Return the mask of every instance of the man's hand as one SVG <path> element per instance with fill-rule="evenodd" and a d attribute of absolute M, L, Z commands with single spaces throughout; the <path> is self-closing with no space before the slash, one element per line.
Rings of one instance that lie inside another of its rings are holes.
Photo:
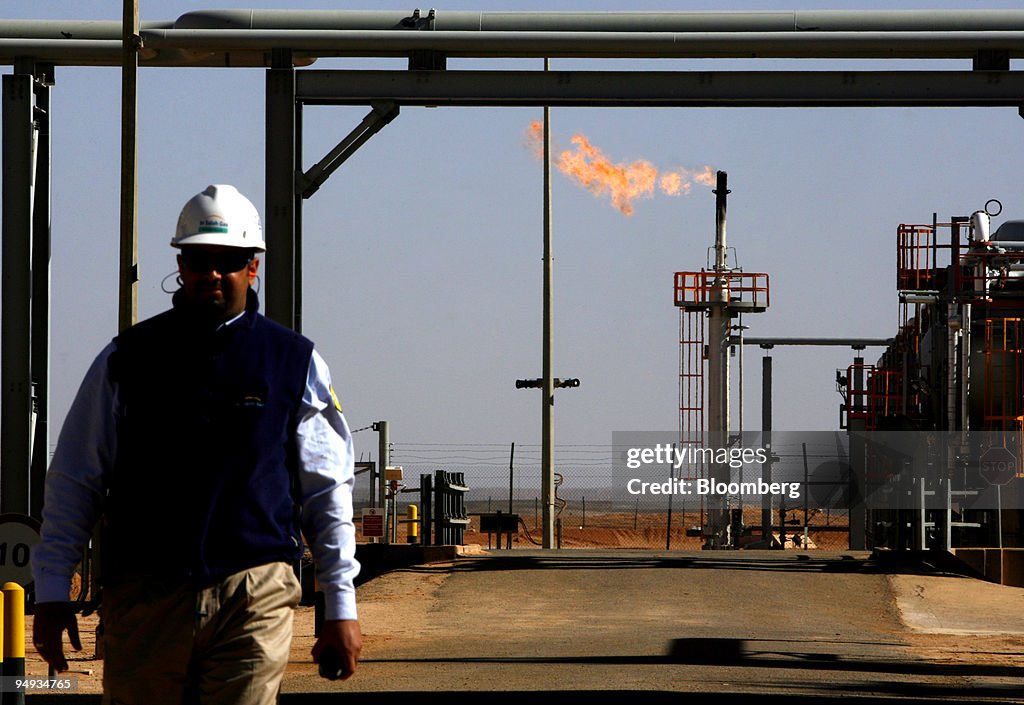
<path fill-rule="evenodd" d="M 361 633 L 358 621 L 354 620 L 326 620 L 323 625 L 320 635 L 312 650 L 312 655 L 315 662 L 320 663 L 323 652 L 329 648 L 333 648 L 340 657 L 341 674 L 340 679 L 345 680 L 352 676 L 355 672 L 362 647 Z"/>
<path fill-rule="evenodd" d="M 77 651 L 82 650 L 79 634 L 75 606 L 69 602 L 47 602 L 34 604 L 33 643 L 38 652 L 46 662 L 58 672 L 67 671 L 69 667 L 64 654 L 62 638 L 66 629 L 72 647 Z"/>

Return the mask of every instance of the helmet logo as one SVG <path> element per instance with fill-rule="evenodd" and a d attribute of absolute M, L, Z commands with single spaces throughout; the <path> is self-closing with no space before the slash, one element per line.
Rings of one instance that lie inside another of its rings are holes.
<path fill-rule="evenodd" d="M 198 229 L 198 233 L 228 233 L 229 229 L 228 223 L 218 216 L 214 216 L 207 219 L 200 220 Z"/>
<path fill-rule="evenodd" d="M 259 215 L 254 205 L 231 185 L 210 185 L 206 190 L 192 197 L 181 210 L 171 245 L 177 248 L 189 245 L 207 245 L 250 249 L 259 252 L 266 251 Z"/>

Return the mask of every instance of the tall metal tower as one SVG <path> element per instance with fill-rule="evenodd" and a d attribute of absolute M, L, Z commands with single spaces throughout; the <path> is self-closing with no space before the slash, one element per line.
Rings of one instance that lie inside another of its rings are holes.
<path fill-rule="evenodd" d="M 738 440 L 730 436 L 730 361 L 733 321 L 740 313 L 759 313 L 767 309 L 769 302 L 769 283 L 767 273 L 747 273 L 729 264 L 726 233 L 727 173 L 718 171 L 716 188 L 716 228 L 713 269 L 675 273 L 675 304 L 680 310 L 680 447 L 727 448 Z M 729 524 L 729 496 L 713 492 L 702 496 L 702 530 L 706 548 L 727 548 L 726 530 Z M 709 478 L 713 486 L 730 481 L 729 463 L 691 463 L 688 467 L 689 479 Z"/>

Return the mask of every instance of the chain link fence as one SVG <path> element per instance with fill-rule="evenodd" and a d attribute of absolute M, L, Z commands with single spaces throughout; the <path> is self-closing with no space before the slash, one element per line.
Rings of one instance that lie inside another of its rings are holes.
<path fill-rule="evenodd" d="M 613 470 L 586 465 L 557 466 L 555 495 L 556 543 L 563 548 L 603 548 L 681 550 L 699 550 L 704 542 L 701 530 L 707 515 L 706 497 L 698 496 L 642 494 L 626 499 L 613 489 Z M 405 490 L 399 494 L 398 514 L 405 517 L 410 504 L 421 504 L 417 491 L 421 475 L 439 471 L 462 472 L 469 489 L 464 500 L 470 520 L 463 543 L 497 548 L 498 536 L 480 531 L 480 516 L 499 512 L 518 515 L 518 532 L 512 536 L 512 548 L 532 548 L 541 545 L 543 514 L 540 465 L 515 466 L 511 473 L 508 468 L 457 462 L 429 464 L 408 461 L 396 453 L 392 464 L 403 465 Z M 834 488 L 821 481 L 817 490 L 811 485 L 806 508 L 802 499 L 774 496 L 771 503 L 772 540 L 789 548 L 843 550 L 848 547 L 848 511 L 836 505 L 837 489 L 841 483 L 837 477 Z M 742 507 L 741 547 L 762 540 L 763 496 L 728 497 L 730 509 Z M 362 507 L 374 506 L 369 472 L 358 474 L 354 498 L 357 521 Z M 407 524 L 402 524 L 397 541 L 407 542 Z"/>

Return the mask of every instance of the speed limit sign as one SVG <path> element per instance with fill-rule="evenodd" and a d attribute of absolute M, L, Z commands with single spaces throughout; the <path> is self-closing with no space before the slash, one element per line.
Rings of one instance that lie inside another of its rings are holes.
<path fill-rule="evenodd" d="M 33 581 L 30 564 L 31 552 L 40 539 L 40 526 L 38 521 L 28 515 L 10 514 L 0 514 L 0 584 L 13 581 L 25 588 L 29 587 Z"/>

